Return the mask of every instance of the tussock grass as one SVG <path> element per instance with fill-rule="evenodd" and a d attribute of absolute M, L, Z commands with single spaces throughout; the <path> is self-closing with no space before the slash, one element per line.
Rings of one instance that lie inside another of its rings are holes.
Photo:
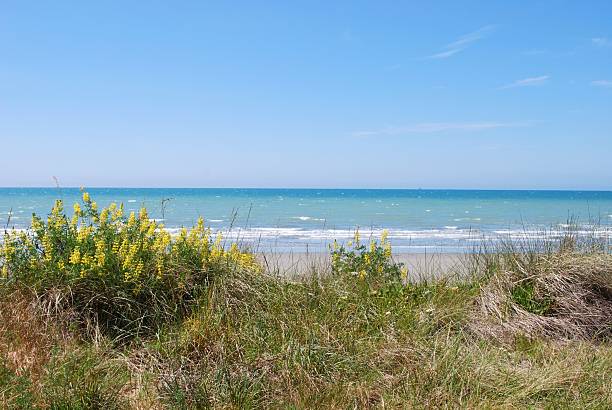
<path fill-rule="evenodd" d="M 135 332 L 129 322 L 114 320 L 117 332 L 108 332 L 99 320 L 82 327 L 83 308 L 112 311 L 114 315 L 138 303 L 141 292 L 124 292 L 125 303 L 108 297 L 104 303 L 86 304 L 87 297 L 71 303 L 55 302 L 70 297 L 67 286 L 37 287 L 38 281 L 13 280 L 0 283 L 0 401 L 5 408 L 307 408 L 443 408 L 447 407 L 558 408 L 610 408 L 612 404 L 612 347 L 610 343 L 610 255 L 599 249 L 579 249 L 560 244 L 545 251 L 506 249 L 476 255 L 466 264 L 475 269 L 467 276 L 408 283 L 404 267 L 393 264 L 384 237 L 381 243 L 333 249 L 331 275 L 314 274 L 291 280 L 238 265 L 214 265 L 213 274 L 170 315 L 152 315 L 148 332 Z M 82 292 L 98 298 L 100 281 L 77 280 Z M 182 258 L 176 258 L 173 267 L 181 265 Z M 115 337 L 127 331 L 131 337 Z"/>
<path fill-rule="evenodd" d="M 579 254 L 571 252 L 561 252 L 552 254 L 541 254 L 530 257 L 513 255 L 512 261 L 503 265 L 500 272 L 494 274 L 484 288 L 477 302 L 479 310 L 475 315 L 475 324 L 472 328 L 479 334 L 492 336 L 497 338 L 512 337 L 518 333 L 531 337 L 546 337 L 552 339 L 610 340 L 612 333 L 612 254 Z"/>

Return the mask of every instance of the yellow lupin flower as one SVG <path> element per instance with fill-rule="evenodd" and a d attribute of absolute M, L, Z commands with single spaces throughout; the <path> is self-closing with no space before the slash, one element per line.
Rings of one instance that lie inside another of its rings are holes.
<path fill-rule="evenodd" d="M 75 229 L 78 223 L 79 216 L 76 214 L 74 214 L 71 219 L 71 226 L 74 230 Z"/>
<path fill-rule="evenodd" d="M 81 208 L 79 204 L 75 202 L 73 206 L 74 214 L 77 215 L 77 216 L 81 214 Z"/>
<path fill-rule="evenodd" d="M 383 244 L 387 242 L 388 234 L 389 236 L 389 231 L 386 229 L 385 228 L 382 232 L 381 237 L 381 243 Z"/>
<path fill-rule="evenodd" d="M 141 221 L 148 220 L 148 215 L 147 211 L 145 207 L 142 207 L 139 211 L 139 218 Z"/>
<path fill-rule="evenodd" d="M 385 258 L 390 259 L 392 255 L 392 252 L 391 245 L 388 241 L 384 246 L 384 254 Z"/>
<path fill-rule="evenodd" d="M 404 281 L 406 281 L 408 274 L 408 269 L 406 267 L 402 267 L 400 271 L 401 279 Z"/>
<path fill-rule="evenodd" d="M 83 192 L 82 197 L 83 201 L 87 203 L 90 202 L 90 196 L 88 192 Z"/>
<path fill-rule="evenodd" d="M 134 212 L 132 211 L 129 216 L 128 219 L 127 225 L 128 227 L 132 227 L 135 225 L 136 221 L 136 217 Z"/>
<path fill-rule="evenodd" d="M 354 235 L 354 242 L 357 244 L 355 245 L 359 245 L 360 240 L 360 236 L 359 229 L 357 228 Z"/>
<path fill-rule="evenodd" d="M 79 248 L 78 247 L 74 249 L 70 257 L 69 261 L 72 265 L 76 265 L 80 263 L 81 259 L 81 256 Z"/>
<path fill-rule="evenodd" d="M 367 272 L 363 269 L 359 271 L 359 279 L 363 280 L 367 276 Z"/>
<path fill-rule="evenodd" d="M 40 218 L 34 215 L 32 217 L 31 225 L 33 230 L 36 231 L 40 231 L 43 227 L 43 223 Z"/>
<path fill-rule="evenodd" d="M 105 262 L 106 256 L 106 244 L 104 240 L 100 238 L 100 239 L 97 240 L 95 245 L 96 249 L 95 253 L 95 257 L 97 264 L 98 267 L 103 267 Z"/>
<path fill-rule="evenodd" d="M 108 219 L 109 211 L 107 208 L 105 208 L 101 211 L 100 216 L 100 223 L 102 224 L 106 223 Z"/>
<path fill-rule="evenodd" d="M 42 242 L 44 250 L 44 259 L 48 262 L 52 261 L 53 251 L 53 245 L 50 237 L 48 233 L 43 234 Z"/>

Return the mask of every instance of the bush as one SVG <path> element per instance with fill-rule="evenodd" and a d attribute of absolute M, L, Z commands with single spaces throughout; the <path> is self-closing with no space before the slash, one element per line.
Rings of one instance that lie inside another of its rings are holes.
<path fill-rule="evenodd" d="M 402 263 L 397 263 L 393 260 L 391 245 L 387 238 L 388 234 L 387 230 L 383 231 L 380 243 L 371 237 L 368 247 L 360 241 L 360 237 L 359 230 L 356 230 L 354 240 L 348 242 L 346 247 L 343 245 L 339 245 L 335 240 L 331 248 L 332 264 L 332 272 L 335 274 L 352 274 L 357 276 L 364 281 L 367 278 L 382 278 L 394 281 L 406 281 L 408 272 Z"/>
<path fill-rule="evenodd" d="M 213 240 L 209 229 L 205 228 L 203 218 L 199 219 L 197 225 L 189 230 L 184 227 L 175 238 L 161 225 L 149 219 L 145 208 L 125 216 L 123 205 L 110 204 L 108 208 L 99 210 L 97 205 L 85 191 L 81 203 L 75 203 L 73 216 L 69 219 L 64 210 L 62 201 L 57 201 L 46 221 L 33 214 L 31 228 L 27 230 L 6 232 L 0 251 L 1 283 L 5 286 L 27 286 L 47 300 L 49 305 L 56 310 L 66 311 L 67 306 L 84 323 L 92 321 L 106 330 L 121 333 L 147 330 L 161 319 L 177 316 L 217 276 L 230 271 L 261 271 L 253 254 L 241 251 L 235 243 L 226 250 L 220 234 Z"/>

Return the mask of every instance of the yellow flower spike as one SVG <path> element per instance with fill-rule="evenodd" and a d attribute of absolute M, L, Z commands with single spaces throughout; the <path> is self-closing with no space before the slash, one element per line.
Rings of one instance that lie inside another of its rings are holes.
<path fill-rule="evenodd" d="M 374 240 L 370 240 L 370 251 L 371 253 L 375 253 L 376 249 L 376 242 Z"/>
<path fill-rule="evenodd" d="M 96 248 L 95 253 L 95 257 L 97 264 L 98 267 L 103 267 L 105 262 L 106 256 L 106 244 L 104 240 L 99 238 L 96 242 L 95 246 Z"/>
<path fill-rule="evenodd" d="M 151 223 L 148 229 L 147 234 L 148 236 L 152 237 L 154 235 L 157 228 L 156 224 L 154 222 L 152 223 Z"/>
<path fill-rule="evenodd" d="M 400 271 L 401 279 L 404 281 L 406 281 L 408 274 L 408 269 L 406 267 L 402 267 Z"/>
<path fill-rule="evenodd" d="M 369 266 L 371 262 L 371 259 L 370 254 L 365 254 L 364 258 L 364 262 L 366 266 Z"/>
<path fill-rule="evenodd" d="M 222 233 L 220 230 L 217 234 L 215 241 L 214 246 L 216 249 L 220 249 L 221 247 L 222 237 L 223 239 Z"/>
<path fill-rule="evenodd" d="M 112 250 L 113 254 L 118 254 L 119 252 L 120 244 L 121 246 L 119 238 L 116 238 L 114 242 L 113 241 Z"/>
<path fill-rule="evenodd" d="M 78 203 L 74 203 L 73 207 L 74 213 L 75 215 L 80 216 L 81 212 L 82 212 L 81 209 L 80 205 Z"/>
<path fill-rule="evenodd" d="M 387 259 L 391 258 L 392 254 L 391 244 L 388 241 L 384 246 L 384 255 Z"/>
<path fill-rule="evenodd" d="M 360 236 L 359 229 L 357 228 L 354 235 L 354 241 L 358 247 L 360 240 Z"/>
<path fill-rule="evenodd" d="M 82 197 L 83 201 L 87 203 L 90 202 L 90 196 L 88 192 L 83 192 Z"/>
<path fill-rule="evenodd" d="M 129 215 L 127 225 L 128 227 L 132 227 L 135 225 L 136 221 L 136 217 L 134 212 L 132 210 Z"/>
<path fill-rule="evenodd" d="M 353 245 L 353 241 L 348 241 L 347 245 L 348 247 L 352 247 Z"/>
<path fill-rule="evenodd" d="M 139 211 L 139 218 L 141 221 L 148 220 L 148 215 L 147 210 L 145 207 L 141 207 Z"/>
<path fill-rule="evenodd" d="M 35 231 L 39 231 L 43 228 L 43 224 L 40 218 L 36 216 L 33 216 L 32 219 L 31 225 L 33 230 Z"/>
<path fill-rule="evenodd" d="M 107 208 L 103 208 L 100 214 L 100 223 L 106 223 L 108 219 L 109 211 Z"/>
<path fill-rule="evenodd" d="M 112 220 L 115 221 L 116 221 L 122 217 L 124 208 L 123 204 L 120 205 L 119 208 L 116 208 L 116 204 L 112 203 L 114 204 L 111 204 L 111 208 L 113 208 L 112 216 Z M 115 205 L 115 207 L 112 206 Z"/>
<path fill-rule="evenodd" d="M 389 232 L 387 229 L 385 229 L 382 231 L 381 238 L 381 243 L 384 244 L 385 244 L 388 238 Z"/>
<path fill-rule="evenodd" d="M 360 271 L 359 272 L 359 279 L 363 280 L 367 276 L 367 272 L 363 269 Z"/>
<path fill-rule="evenodd" d="M 95 202 L 91 202 L 91 207 L 93 211 L 97 211 L 98 207 L 97 203 Z"/>
<path fill-rule="evenodd" d="M 336 239 L 334 239 L 333 244 L 333 251 L 337 251 L 338 249 L 338 243 Z"/>
<path fill-rule="evenodd" d="M 78 247 L 74 249 L 70 257 L 69 262 L 73 265 L 77 265 L 79 264 L 81 260 L 81 256 L 79 248 Z"/>
<path fill-rule="evenodd" d="M 44 250 L 44 259 L 48 262 L 52 261 L 53 251 L 53 245 L 50 237 L 48 233 L 45 233 L 42 239 L 42 242 Z"/>

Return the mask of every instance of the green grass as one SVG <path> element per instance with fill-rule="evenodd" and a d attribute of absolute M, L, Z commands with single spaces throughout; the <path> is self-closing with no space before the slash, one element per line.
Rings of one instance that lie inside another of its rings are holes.
<path fill-rule="evenodd" d="M 214 407 L 255 408 L 292 406 L 296 408 L 336 407 L 446 407 L 467 406 L 607 408 L 612 404 L 610 374 L 612 370 L 612 349 L 608 342 L 576 341 L 558 343 L 553 340 L 533 339 L 519 335 L 509 343 L 475 336 L 466 326 L 481 286 L 471 283 L 447 283 L 443 281 L 405 286 L 395 283 L 377 283 L 376 289 L 347 277 L 335 277 L 291 283 L 263 275 L 230 275 L 211 286 L 206 295 L 201 297 L 183 320 L 164 326 L 153 336 L 117 345 L 103 335 L 94 340 L 81 336 L 78 330 L 70 338 L 56 336 L 54 351 L 38 371 L 39 376 L 31 381 L 26 371 L 17 377 L 6 365 L 2 372 L 3 400 L 26 409 L 31 403 L 50 408 L 205 408 Z M 10 336 L 0 332 L 0 339 L 5 340 Z"/>
<path fill-rule="evenodd" d="M 530 279 L 514 285 L 511 293 L 512 299 L 519 305 L 529 312 L 539 315 L 547 315 L 551 309 L 551 301 L 546 299 L 540 299 L 536 293 L 535 284 Z"/>

